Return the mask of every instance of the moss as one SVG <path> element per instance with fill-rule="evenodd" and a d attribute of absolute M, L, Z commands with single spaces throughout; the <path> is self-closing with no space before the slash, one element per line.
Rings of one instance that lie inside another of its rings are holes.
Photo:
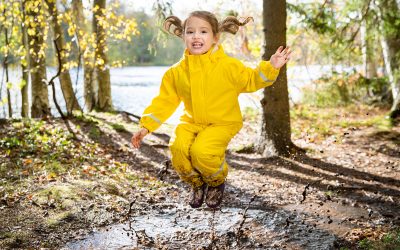
<path fill-rule="evenodd" d="M 49 217 L 45 222 L 45 223 L 48 227 L 53 228 L 57 227 L 59 224 L 67 222 L 70 222 L 76 219 L 75 211 L 64 211 L 66 212 L 57 213 L 50 216 Z"/>
<path fill-rule="evenodd" d="M 104 182 L 106 183 L 102 183 L 104 184 L 102 185 L 107 192 L 108 194 L 115 195 L 120 195 L 119 188 L 114 184 L 110 182 Z"/>
<path fill-rule="evenodd" d="M 23 248 L 28 247 L 27 245 L 31 237 L 32 236 L 28 233 L 23 231 L 1 232 L 0 230 L 0 239 L 2 239 L 0 242 L 0 247 L 3 248 L 15 249 L 16 248 Z"/>
<path fill-rule="evenodd" d="M 46 164 L 44 166 L 47 171 L 51 173 L 60 174 L 65 173 L 67 170 L 66 165 L 62 164 L 61 163 L 57 161 L 52 161 L 54 162 L 49 162 Z"/>
<path fill-rule="evenodd" d="M 92 126 L 89 131 L 89 136 L 90 138 L 95 140 L 99 139 L 101 135 L 101 131 L 98 127 L 94 126 Z"/>
<path fill-rule="evenodd" d="M 78 194 L 78 189 L 70 185 L 61 184 L 59 185 L 50 186 L 41 190 L 33 194 L 33 199 L 37 203 L 41 205 L 46 205 L 53 204 L 62 209 L 67 209 L 75 205 L 76 201 L 81 200 L 82 196 L 81 194 Z"/>
<path fill-rule="evenodd" d="M 125 129 L 124 125 L 119 124 L 115 123 L 112 123 L 111 126 L 115 131 L 120 132 L 127 132 L 126 127 Z"/>

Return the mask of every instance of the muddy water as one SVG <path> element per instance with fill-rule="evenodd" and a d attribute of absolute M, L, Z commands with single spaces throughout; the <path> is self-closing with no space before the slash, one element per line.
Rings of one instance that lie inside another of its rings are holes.
<path fill-rule="evenodd" d="M 224 208 L 219 211 L 214 211 L 203 209 L 194 210 L 187 207 L 169 207 L 165 208 L 153 209 L 151 211 L 141 211 L 134 215 L 125 223 L 102 228 L 88 235 L 83 239 L 68 243 L 63 249 L 187 249 L 285 249 L 332 249 L 335 241 L 335 236 L 305 223 L 299 215 L 284 210 L 278 211 L 270 211 L 258 209 L 248 209 L 245 214 L 245 221 L 243 215 L 246 209 L 240 208 Z"/>

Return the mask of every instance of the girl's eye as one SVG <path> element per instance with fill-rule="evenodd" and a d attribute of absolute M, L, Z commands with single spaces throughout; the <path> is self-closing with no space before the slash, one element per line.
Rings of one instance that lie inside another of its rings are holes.
<path fill-rule="evenodd" d="M 192 34 L 194 32 L 192 31 L 187 31 L 186 34 Z"/>
<path fill-rule="evenodd" d="M 208 31 L 203 31 L 200 33 L 206 34 L 207 32 Z"/>

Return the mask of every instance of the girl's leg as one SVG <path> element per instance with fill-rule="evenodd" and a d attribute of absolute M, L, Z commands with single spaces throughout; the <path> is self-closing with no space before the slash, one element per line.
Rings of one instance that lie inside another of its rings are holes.
<path fill-rule="evenodd" d="M 169 145 L 172 157 L 172 164 L 181 179 L 185 182 L 189 184 L 194 188 L 202 187 L 204 183 L 199 173 L 192 165 L 190 157 L 190 149 L 201 127 L 197 125 L 191 124 L 180 124 L 176 127 L 174 136 L 171 139 Z"/>
<path fill-rule="evenodd" d="M 212 125 L 205 128 L 198 133 L 190 149 L 191 160 L 193 167 L 199 171 L 204 181 L 211 187 L 215 187 L 223 184 L 228 173 L 228 166 L 225 160 L 225 151 L 229 142 L 242 126 L 241 124 L 232 124 L 230 125 Z"/>

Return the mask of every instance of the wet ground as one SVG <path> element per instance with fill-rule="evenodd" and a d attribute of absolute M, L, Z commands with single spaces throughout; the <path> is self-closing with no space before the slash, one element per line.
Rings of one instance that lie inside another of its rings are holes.
<path fill-rule="evenodd" d="M 149 249 L 258 249 L 280 249 L 284 248 L 295 249 L 334 249 L 336 237 L 324 230 L 317 228 L 305 221 L 306 215 L 302 213 L 293 213 L 287 210 L 253 209 L 248 205 L 247 209 L 226 207 L 216 211 L 205 209 L 195 210 L 185 206 L 175 207 L 176 203 L 169 206 L 164 205 L 151 211 L 142 211 L 137 215 L 133 215 L 127 222 L 106 227 L 92 233 L 81 240 L 75 241 L 67 244 L 64 249 L 127 249 L 147 247 Z"/>

